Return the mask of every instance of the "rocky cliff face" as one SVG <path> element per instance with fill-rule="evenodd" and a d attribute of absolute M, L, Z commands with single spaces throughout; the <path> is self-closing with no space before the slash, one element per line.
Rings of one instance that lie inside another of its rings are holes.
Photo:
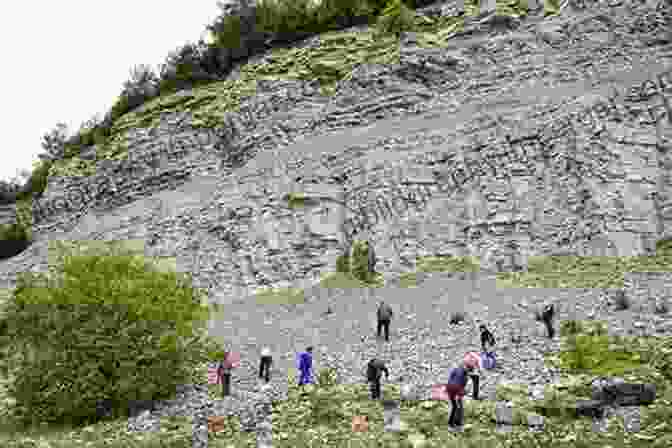
<path fill-rule="evenodd" d="M 649 253 L 670 230 L 672 122 L 672 25 L 670 7 L 662 2 L 652 5 L 591 3 L 587 9 L 566 8 L 560 17 L 548 18 L 532 15 L 501 25 L 492 14 L 468 20 L 462 33 L 405 33 L 388 62 L 357 65 L 329 97 L 320 92 L 318 81 L 259 79 L 253 95 L 242 98 L 239 107 L 224 112 L 204 97 L 216 95 L 219 84 L 161 99 L 159 119 L 146 128 L 136 125 L 149 106 L 117 123 L 116 149 L 95 160 L 96 147 L 69 166 L 94 158 L 94 167 L 77 175 L 51 176 L 44 196 L 33 204 L 34 246 L 0 265 L 6 287 L 13 285 L 18 272 L 47 270 L 50 240 L 141 241 L 145 255 L 172 258 L 180 270 L 191 273 L 196 286 L 207 288 L 212 299 L 224 303 L 263 286 L 306 286 L 335 267 L 336 257 L 349 240 L 370 238 L 375 245 L 380 271 L 397 272 L 413 269 L 417 257 L 428 255 L 472 255 L 480 258 L 484 270 L 524 269 L 528 257 L 564 253 L 619 256 Z M 364 27 L 306 40 L 297 46 L 313 64 L 320 64 L 331 41 L 343 47 L 362 45 Z M 264 54 L 251 62 L 282 79 L 282 58 Z M 219 126 L 203 127 L 203 118 L 210 110 Z M 300 204 L 289 204 L 288 194 L 302 194 Z"/>

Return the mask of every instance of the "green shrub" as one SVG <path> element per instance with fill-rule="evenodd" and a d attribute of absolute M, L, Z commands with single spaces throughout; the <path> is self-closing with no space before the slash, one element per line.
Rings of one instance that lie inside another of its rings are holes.
<path fill-rule="evenodd" d="M 323 388 L 332 387 L 338 384 L 338 376 L 336 370 L 332 368 L 326 368 L 319 371 L 316 376 L 316 382 L 317 386 Z"/>
<path fill-rule="evenodd" d="M 368 282 L 372 280 L 372 273 L 369 272 L 368 267 L 368 246 L 366 241 L 354 241 L 352 249 L 352 254 L 350 262 L 351 266 L 351 272 L 354 277 L 364 282 Z"/>
<path fill-rule="evenodd" d="M 31 240 L 26 228 L 18 223 L 13 223 L 9 225 L 0 226 L 0 260 L 11 258 L 19 254 L 31 245 Z"/>
<path fill-rule="evenodd" d="M 37 162 L 34 166 L 33 170 L 25 188 L 17 194 L 16 199 L 17 201 L 24 200 L 32 200 L 33 197 L 40 197 L 43 193 L 47 186 L 48 177 L 49 171 L 53 163 L 54 162 L 48 159 L 44 159 Z"/>
<path fill-rule="evenodd" d="M 7 241 L 9 240 L 14 241 L 20 241 L 27 240 L 28 238 L 26 231 L 24 227 L 15 222 L 7 225 L 0 225 L 0 240 Z"/>
<path fill-rule="evenodd" d="M 601 333 L 598 328 L 592 329 L 584 328 L 582 333 L 567 336 L 565 341 L 566 347 L 559 355 L 562 367 L 572 372 L 597 374 L 602 375 L 622 375 L 626 372 L 634 370 L 642 364 L 641 356 L 636 351 L 631 349 L 620 340 Z"/>
<path fill-rule="evenodd" d="M 400 0 L 389 0 L 378 19 L 377 28 L 381 33 L 386 34 L 390 33 L 399 36 L 402 31 L 411 30 L 414 23 L 414 12 Z"/>
<path fill-rule="evenodd" d="M 96 404 L 104 398 L 116 403 L 115 416 L 126 415 L 128 400 L 149 400 L 171 396 L 178 384 L 189 383 L 195 367 L 206 361 L 216 346 L 204 335 L 203 326 L 208 317 L 208 310 L 196 298 L 195 291 L 178 278 L 176 273 L 156 271 L 138 256 L 65 256 L 58 278 L 41 274 L 20 276 L 17 287 L 4 312 L 9 326 L 5 349 L 14 355 L 1 361 L 12 370 L 14 381 L 8 386 L 8 395 L 15 400 L 14 415 L 19 421 L 60 423 L 67 422 L 85 423 L 95 419 Z"/>
<path fill-rule="evenodd" d="M 315 20 L 318 26 L 324 29 L 331 29 L 335 25 L 344 25 L 348 23 L 348 18 L 369 16 L 373 17 L 377 11 L 384 7 L 384 2 L 377 6 L 373 4 L 377 2 L 354 0 L 322 0 L 315 14 Z"/>
<path fill-rule="evenodd" d="M 581 321 L 573 320 L 561 321 L 561 336 L 569 336 L 578 334 L 583 331 L 583 326 Z M 537 320 L 541 321 L 541 313 L 538 311 Z"/>
<path fill-rule="evenodd" d="M 340 255 L 338 256 L 336 262 L 336 268 L 337 272 L 344 273 L 350 273 L 350 259 L 349 254 L 345 253 L 346 254 Z"/>

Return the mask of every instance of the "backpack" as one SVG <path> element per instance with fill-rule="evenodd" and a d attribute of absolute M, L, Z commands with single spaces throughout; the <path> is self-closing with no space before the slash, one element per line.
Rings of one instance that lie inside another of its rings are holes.
<path fill-rule="evenodd" d="M 481 366 L 482 368 L 487 370 L 494 369 L 496 366 L 496 358 L 494 353 L 492 352 L 482 352 L 481 355 Z"/>

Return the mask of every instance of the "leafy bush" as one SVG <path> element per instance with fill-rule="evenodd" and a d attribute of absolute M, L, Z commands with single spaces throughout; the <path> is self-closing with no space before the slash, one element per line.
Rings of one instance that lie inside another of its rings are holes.
<path fill-rule="evenodd" d="M 345 253 L 347 254 L 340 255 L 337 257 L 336 264 L 336 268 L 337 272 L 344 273 L 350 273 L 350 259 L 349 254 Z"/>
<path fill-rule="evenodd" d="M 323 388 L 328 387 L 332 387 L 338 384 L 338 376 L 336 370 L 332 368 L 326 368 L 319 371 L 316 376 L 316 382 L 317 386 Z"/>
<path fill-rule="evenodd" d="M 354 277 L 364 282 L 368 282 L 372 280 L 372 274 L 368 268 L 368 244 L 364 241 L 354 241 L 352 249 L 352 254 L 350 263 L 351 265 L 351 272 Z"/>
<path fill-rule="evenodd" d="M 583 326 L 581 322 L 582 321 L 572 320 L 561 321 L 561 336 L 569 336 L 578 334 L 583 331 Z M 541 315 L 539 312 L 537 320 L 541 320 Z"/>
<path fill-rule="evenodd" d="M 96 419 L 96 404 L 106 398 L 116 404 L 114 416 L 127 415 L 127 404 L 132 400 L 158 399 L 170 396 L 176 385 L 188 383 L 195 366 L 207 361 L 215 343 L 205 337 L 201 327 L 208 317 L 208 310 L 195 297 L 195 291 L 178 280 L 176 273 L 157 272 L 140 258 L 126 255 L 110 257 L 89 256 L 65 256 L 59 278 L 41 274 L 20 276 L 16 290 L 5 311 L 9 337 L 4 341 L 12 358 L 2 360 L 12 371 L 14 380 L 8 387 L 9 396 L 16 400 L 15 417 L 20 420 L 58 423 L 66 421 L 84 423 Z"/>
<path fill-rule="evenodd" d="M 42 136 L 41 148 L 44 149 L 47 157 L 53 160 L 56 159 L 62 159 L 65 154 L 65 146 L 67 138 L 67 124 L 60 122 L 50 131 Z"/>
<path fill-rule="evenodd" d="M 414 23 L 414 12 L 400 0 L 390 0 L 378 19 L 377 27 L 380 32 L 384 34 L 391 33 L 399 36 L 401 32 L 411 29 Z"/>
<path fill-rule="evenodd" d="M 315 14 L 315 22 L 323 29 L 329 29 L 333 27 L 350 26 L 353 22 L 352 18 L 359 17 L 372 17 L 376 11 L 383 8 L 385 4 L 380 1 L 374 2 L 370 1 L 350 0 L 322 0 Z"/>
<path fill-rule="evenodd" d="M 217 76 L 207 73 L 202 64 L 206 48 L 202 45 L 188 43 L 174 51 L 170 52 L 166 59 L 165 63 L 161 65 L 158 86 L 161 94 L 177 91 L 184 88 L 196 86 L 205 82 L 216 80 Z"/>
<path fill-rule="evenodd" d="M 622 375 L 639 367 L 642 363 L 641 355 L 636 350 L 632 349 L 621 339 L 608 336 L 603 322 L 597 322 L 594 326 L 592 322 L 586 324 L 579 333 L 566 336 L 565 340 L 566 348 L 559 355 L 562 367 L 572 372 L 586 372 L 601 375 Z"/>
<path fill-rule="evenodd" d="M 30 177 L 27 182 L 24 188 L 17 194 L 16 199 L 17 201 L 24 200 L 30 200 L 34 197 L 37 198 L 41 197 L 47 187 L 49 171 L 54 161 L 47 159 L 42 159 L 34 164 L 34 167 Z"/>
<path fill-rule="evenodd" d="M 311 0 L 275 0 L 272 2 L 266 1 L 258 5 L 256 13 L 257 21 L 263 31 L 285 32 L 290 32 L 300 30 L 305 30 L 315 23 L 314 7 L 311 4 Z"/>
<path fill-rule="evenodd" d="M 130 75 L 130 79 L 125 82 L 123 86 L 123 92 L 130 96 L 136 96 L 143 99 L 142 102 L 146 99 L 155 97 L 158 93 L 158 87 L 159 79 L 150 66 L 146 64 L 140 64 L 131 69 Z"/>
<path fill-rule="evenodd" d="M 26 232 L 25 228 L 16 223 L 12 223 L 11 225 L 0 226 L 0 260 L 11 258 L 19 254 L 31 245 L 31 241 Z"/>

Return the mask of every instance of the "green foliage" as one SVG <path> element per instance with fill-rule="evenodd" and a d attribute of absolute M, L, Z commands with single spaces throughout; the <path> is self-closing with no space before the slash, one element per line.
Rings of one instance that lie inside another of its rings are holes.
<path fill-rule="evenodd" d="M 568 336 L 575 335 L 583 331 L 583 326 L 581 321 L 573 320 L 567 320 L 561 322 L 561 331 L 560 329 L 561 336 Z M 541 316 L 539 312 L 536 320 L 541 321 Z"/>
<path fill-rule="evenodd" d="M 17 223 L 16 222 L 6 225 L 0 225 L 0 241 L 25 241 L 29 239 L 25 228 Z"/>
<path fill-rule="evenodd" d="M 352 246 L 351 267 L 351 274 L 357 279 L 369 283 L 373 278 L 372 274 L 368 269 L 368 245 L 366 241 L 355 241 Z"/>
<path fill-rule="evenodd" d="M 25 189 L 17 194 L 16 199 L 17 201 L 26 200 L 32 200 L 33 197 L 40 197 L 43 193 L 47 186 L 49 171 L 54 161 L 47 159 L 42 159 L 35 164 L 32 172 Z"/>
<path fill-rule="evenodd" d="M 322 0 L 315 14 L 315 20 L 318 26 L 323 29 L 328 29 L 332 28 L 334 24 L 344 23 L 346 18 L 362 17 L 366 16 L 373 17 L 377 11 L 383 7 L 385 3 L 380 0 L 373 1 L 347 0 Z"/>
<path fill-rule="evenodd" d="M 309 0 L 275 0 L 263 2 L 257 7 L 257 23 L 261 30 L 275 32 L 291 32 L 295 31 L 312 29 L 316 24 L 314 9 Z"/>
<path fill-rule="evenodd" d="M 344 253 L 346 254 L 339 255 L 337 258 L 336 263 L 336 268 L 337 272 L 342 273 L 350 273 L 350 257 L 348 253 Z"/>
<path fill-rule="evenodd" d="M 668 254 L 672 254 L 672 238 L 666 238 L 668 239 L 663 239 L 656 242 L 656 254 L 659 255 Z"/>
<path fill-rule="evenodd" d="M 418 271 L 423 272 L 478 272 L 480 269 L 480 265 L 478 261 L 475 257 L 465 256 L 449 256 L 422 257 L 418 259 Z"/>
<path fill-rule="evenodd" d="M 197 364 L 206 362 L 215 344 L 204 335 L 203 327 L 208 317 L 208 310 L 196 298 L 195 291 L 184 284 L 175 273 L 157 272 L 139 257 L 125 256 L 66 256 L 58 279 L 40 274 L 19 276 L 18 286 L 4 313 L 9 324 L 7 344 L 12 358 L 3 360 L 14 374 L 8 393 L 16 402 L 15 417 L 25 421 L 60 422 L 68 421 L 84 423 L 93 418 L 97 401 L 107 397 L 119 405 L 114 415 L 123 415 L 129 400 L 146 400 L 170 396 L 177 384 L 184 384 Z"/>
<path fill-rule="evenodd" d="M 402 31 L 406 31 L 412 29 L 414 22 L 414 12 L 400 0 L 389 0 L 386 6 L 378 20 L 377 27 L 382 34 L 393 34 L 398 37 Z"/>
<path fill-rule="evenodd" d="M 330 422 L 345 420 L 348 416 L 340 401 L 338 399 L 338 390 L 334 388 L 324 388 L 316 385 L 310 389 L 308 396 L 310 413 L 310 417 L 315 425 L 326 424 L 330 424 Z"/>
<path fill-rule="evenodd" d="M 599 375 L 620 375 L 635 370 L 643 364 L 641 355 L 638 351 L 633 349 L 621 338 L 610 337 L 607 332 L 606 325 L 601 322 L 587 322 L 579 325 L 569 324 L 564 326 L 565 334 L 565 349 L 559 354 L 560 366 L 572 372 L 584 372 Z"/>
<path fill-rule="evenodd" d="M 332 387 L 338 384 L 338 376 L 336 370 L 332 368 L 326 368 L 319 371 L 316 376 L 316 382 L 318 386 L 323 388 L 328 387 Z"/>

